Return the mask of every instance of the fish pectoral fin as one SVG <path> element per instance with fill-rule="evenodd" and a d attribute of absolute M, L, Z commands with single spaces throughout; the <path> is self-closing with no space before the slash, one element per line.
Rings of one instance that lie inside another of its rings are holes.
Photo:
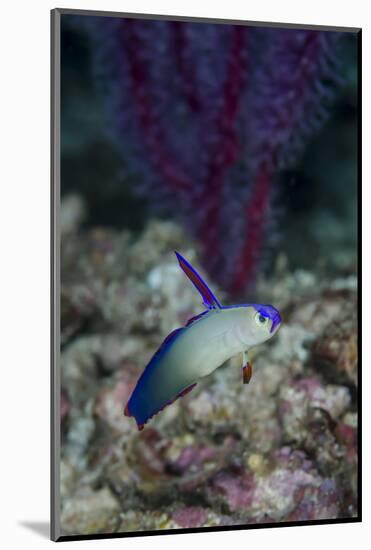
<path fill-rule="evenodd" d="M 252 366 L 251 362 L 248 361 L 246 352 L 243 352 L 242 364 L 243 374 L 243 383 L 247 385 L 250 381 L 252 376 Z"/>

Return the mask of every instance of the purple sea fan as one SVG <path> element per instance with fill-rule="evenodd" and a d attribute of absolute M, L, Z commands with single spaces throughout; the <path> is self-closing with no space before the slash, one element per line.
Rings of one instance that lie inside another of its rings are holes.
<path fill-rule="evenodd" d="M 339 33 L 329 31 L 265 28 L 234 25 L 98 17 L 90 19 L 89 25 L 93 42 L 94 66 L 97 79 L 106 95 L 108 126 L 117 146 L 125 156 L 126 167 L 139 178 L 136 191 L 149 199 L 151 205 L 163 211 L 170 212 L 186 225 L 199 243 L 205 267 L 218 282 L 232 294 L 242 294 L 255 279 L 272 220 L 272 201 L 275 183 L 279 171 L 295 162 L 310 136 L 324 121 L 338 76 L 336 64 Z"/>
<path fill-rule="evenodd" d="M 304 148 L 306 141 L 324 122 L 328 115 L 328 103 L 333 98 L 335 85 L 339 83 L 337 54 L 340 34 L 336 32 L 283 29 L 264 29 L 266 46 L 264 56 L 254 75 L 250 99 L 246 106 L 249 118 L 246 117 L 247 137 L 245 144 L 245 155 L 249 157 L 249 174 L 251 197 L 244 206 L 244 214 L 245 227 L 239 247 L 234 269 L 232 287 L 236 291 L 241 291 L 246 283 L 246 275 L 251 279 L 255 274 L 269 218 L 274 179 L 279 171 L 293 164 Z"/>

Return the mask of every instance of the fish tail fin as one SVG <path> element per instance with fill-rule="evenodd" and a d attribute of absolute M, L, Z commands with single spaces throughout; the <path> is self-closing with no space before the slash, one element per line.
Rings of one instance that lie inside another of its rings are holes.
<path fill-rule="evenodd" d="M 183 271 L 201 295 L 205 306 L 210 309 L 221 309 L 221 305 L 214 294 L 199 274 L 183 256 L 176 251 L 175 252 L 176 256 L 178 260 L 180 266 Z"/>
<path fill-rule="evenodd" d="M 127 417 L 133 417 L 133 414 L 130 413 L 128 405 L 130 404 L 128 403 L 127 403 L 124 409 L 124 415 Z M 142 431 L 144 428 L 146 422 L 140 422 L 135 418 L 137 425 L 138 431 Z"/>

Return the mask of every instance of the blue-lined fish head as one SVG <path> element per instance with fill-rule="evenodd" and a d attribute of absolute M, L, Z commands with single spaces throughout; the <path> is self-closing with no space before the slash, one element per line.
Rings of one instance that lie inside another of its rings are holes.
<path fill-rule="evenodd" d="M 270 305 L 256 304 L 249 304 L 242 307 L 241 315 L 239 317 L 239 321 L 236 326 L 239 339 L 248 347 L 258 345 L 268 340 L 276 333 L 280 326 L 281 322 L 281 317 L 277 309 Z"/>

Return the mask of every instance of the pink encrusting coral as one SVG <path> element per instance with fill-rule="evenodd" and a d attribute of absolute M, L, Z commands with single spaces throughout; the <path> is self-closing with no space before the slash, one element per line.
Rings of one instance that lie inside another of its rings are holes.
<path fill-rule="evenodd" d="M 139 178 L 136 188 L 154 207 L 172 214 L 186 226 L 199 243 L 206 269 L 230 294 L 240 294 L 254 282 L 272 226 L 274 189 L 279 171 L 294 163 L 313 132 L 320 127 L 326 117 L 335 86 L 339 81 L 335 60 L 338 56 L 339 33 L 330 31 L 268 28 L 236 25 L 92 17 L 88 24 L 93 41 L 93 64 L 97 80 L 106 96 L 109 132 L 124 155 L 126 168 Z"/>
<path fill-rule="evenodd" d="M 173 515 L 173 519 L 179 527 L 187 528 L 191 528 L 198 527 L 203 525 L 207 519 L 207 512 L 200 507 L 185 507 L 177 510 Z"/>

